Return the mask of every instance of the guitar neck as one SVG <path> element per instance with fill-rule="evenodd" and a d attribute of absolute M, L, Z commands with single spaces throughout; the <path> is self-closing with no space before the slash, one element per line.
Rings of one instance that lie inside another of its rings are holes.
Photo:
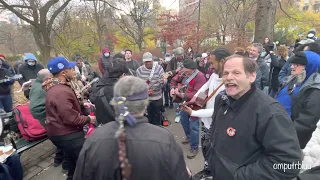
<path fill-rule="evenodd" d="M 98 79 L 96 78 L 94 79 L 86 85 L 79 91 L 82 92 L 86 89 L 92 84 L 95 82 L 97 82 Z"/>

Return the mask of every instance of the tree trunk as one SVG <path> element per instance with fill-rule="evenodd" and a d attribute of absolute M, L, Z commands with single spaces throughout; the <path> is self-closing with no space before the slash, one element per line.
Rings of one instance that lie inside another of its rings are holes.
<path fill-rule="evenodd" d="M 255 29 L 254 42 L 261 43 L 263 43 L 265 38 L 268 37 L 272 43 L 274 36 L 274 29 L 276 10 L 277 4 L 277 0 L 259 0 L 257 4 L 257 8 L 255 18 Z"/>
<path fill-rule="evenodd" d="M 49 46 L 43 46 L 40 50 L 41 56 L 40 56 L 42 64 L 45 66 L 46 66 L 47 62 L 50 60 L 51 56 L 50 57 L 51 47 Z"/>
<path fill-rule="evenodd" d="M 45 66 L 50 59 L 51 45 L 50 36 L 50 32 L 49 32 L 45 30 L 40 31 L 41 28 L 36 28 L 34 27 L 32 28 L 34 39 L 35 37 L 35 41 L 39 49 L 40 53 L 40 60 Z"/>

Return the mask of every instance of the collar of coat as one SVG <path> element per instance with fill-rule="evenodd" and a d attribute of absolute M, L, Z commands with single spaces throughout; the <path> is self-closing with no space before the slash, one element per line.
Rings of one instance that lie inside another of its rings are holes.
<path fill-rule="evenodd" d="M 62 84 L 70 86 L 66 81 L 63 81 L 56 78 L 50 78 L 48 79 L 42 83 L 42 87 L 44 91 L 47 91 L 52 87 L 59 84 Z"/>
<path fill-rule="evenodd" d="M 223 98 L 224 103 L 231 107 L 231 109 L 235 111 L 236 113 L 241 107 L 250 97 L 256 90 L 256 87 L 254 83 L 251 85 L 251 89 L 238 99 L 237 100 L 231 97 L 226 95 L 227 94 L 222 95 L 222 100 Z M 224 92 L 225 94 L 225 91 Z"/>

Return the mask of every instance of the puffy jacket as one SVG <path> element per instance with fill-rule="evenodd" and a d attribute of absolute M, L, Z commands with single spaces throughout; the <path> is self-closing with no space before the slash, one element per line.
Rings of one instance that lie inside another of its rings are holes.
<path fill-rule="evenodd" d="M 319 99 L 320 95 L 320 73 L 315 73 L 310 76 L 300 89 L 300 90 L 296 96 L 293 100 L 293 104 L 291 110 L 291 116 L 293 121 L 294 121 L 299 140 L 301 149 L 304 149 L 311 138 L 312 134 L 316 128 L 316 125 L 320 118 L 320 110 L 319 112 L 320 103 Z"/>
<path fill-rule="evenodd" d="M 316 130 L 312 133 L 312 137 L 303 150 L 304 157 L 302 163 L 302 167 L 303 167 L 300 172 L 302 173 L 303 172 L 310 168 L 317 167 L 315 166 L 320 166 L 320 121 L 318 121 Z"/>

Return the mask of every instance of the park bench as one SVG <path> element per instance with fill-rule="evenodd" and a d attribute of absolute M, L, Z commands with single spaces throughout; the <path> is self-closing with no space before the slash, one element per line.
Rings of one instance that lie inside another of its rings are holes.
<path fill-rule="evenodd" d="M 29 141 L 23 138 L 22 136 L 18 138 L 13 137 L 10 133 L 11 132 L 19 133 L 19 129 L 17 127 L 16 122 L 14 118 L 14 116 L 12 112 L 8 113 L 2 112 L 0 108 L 0 117 L 3 122 L 4 127 L 3 128 L 3 132 L 2 137 L 8 137 L 12 145 L 12 146 L 18 151 L 16 152 L 20 154 L 27 150 L 47 140 L 49 138 L 47 137 L 46 137 L 40 140 L 34 141 Z"/>

